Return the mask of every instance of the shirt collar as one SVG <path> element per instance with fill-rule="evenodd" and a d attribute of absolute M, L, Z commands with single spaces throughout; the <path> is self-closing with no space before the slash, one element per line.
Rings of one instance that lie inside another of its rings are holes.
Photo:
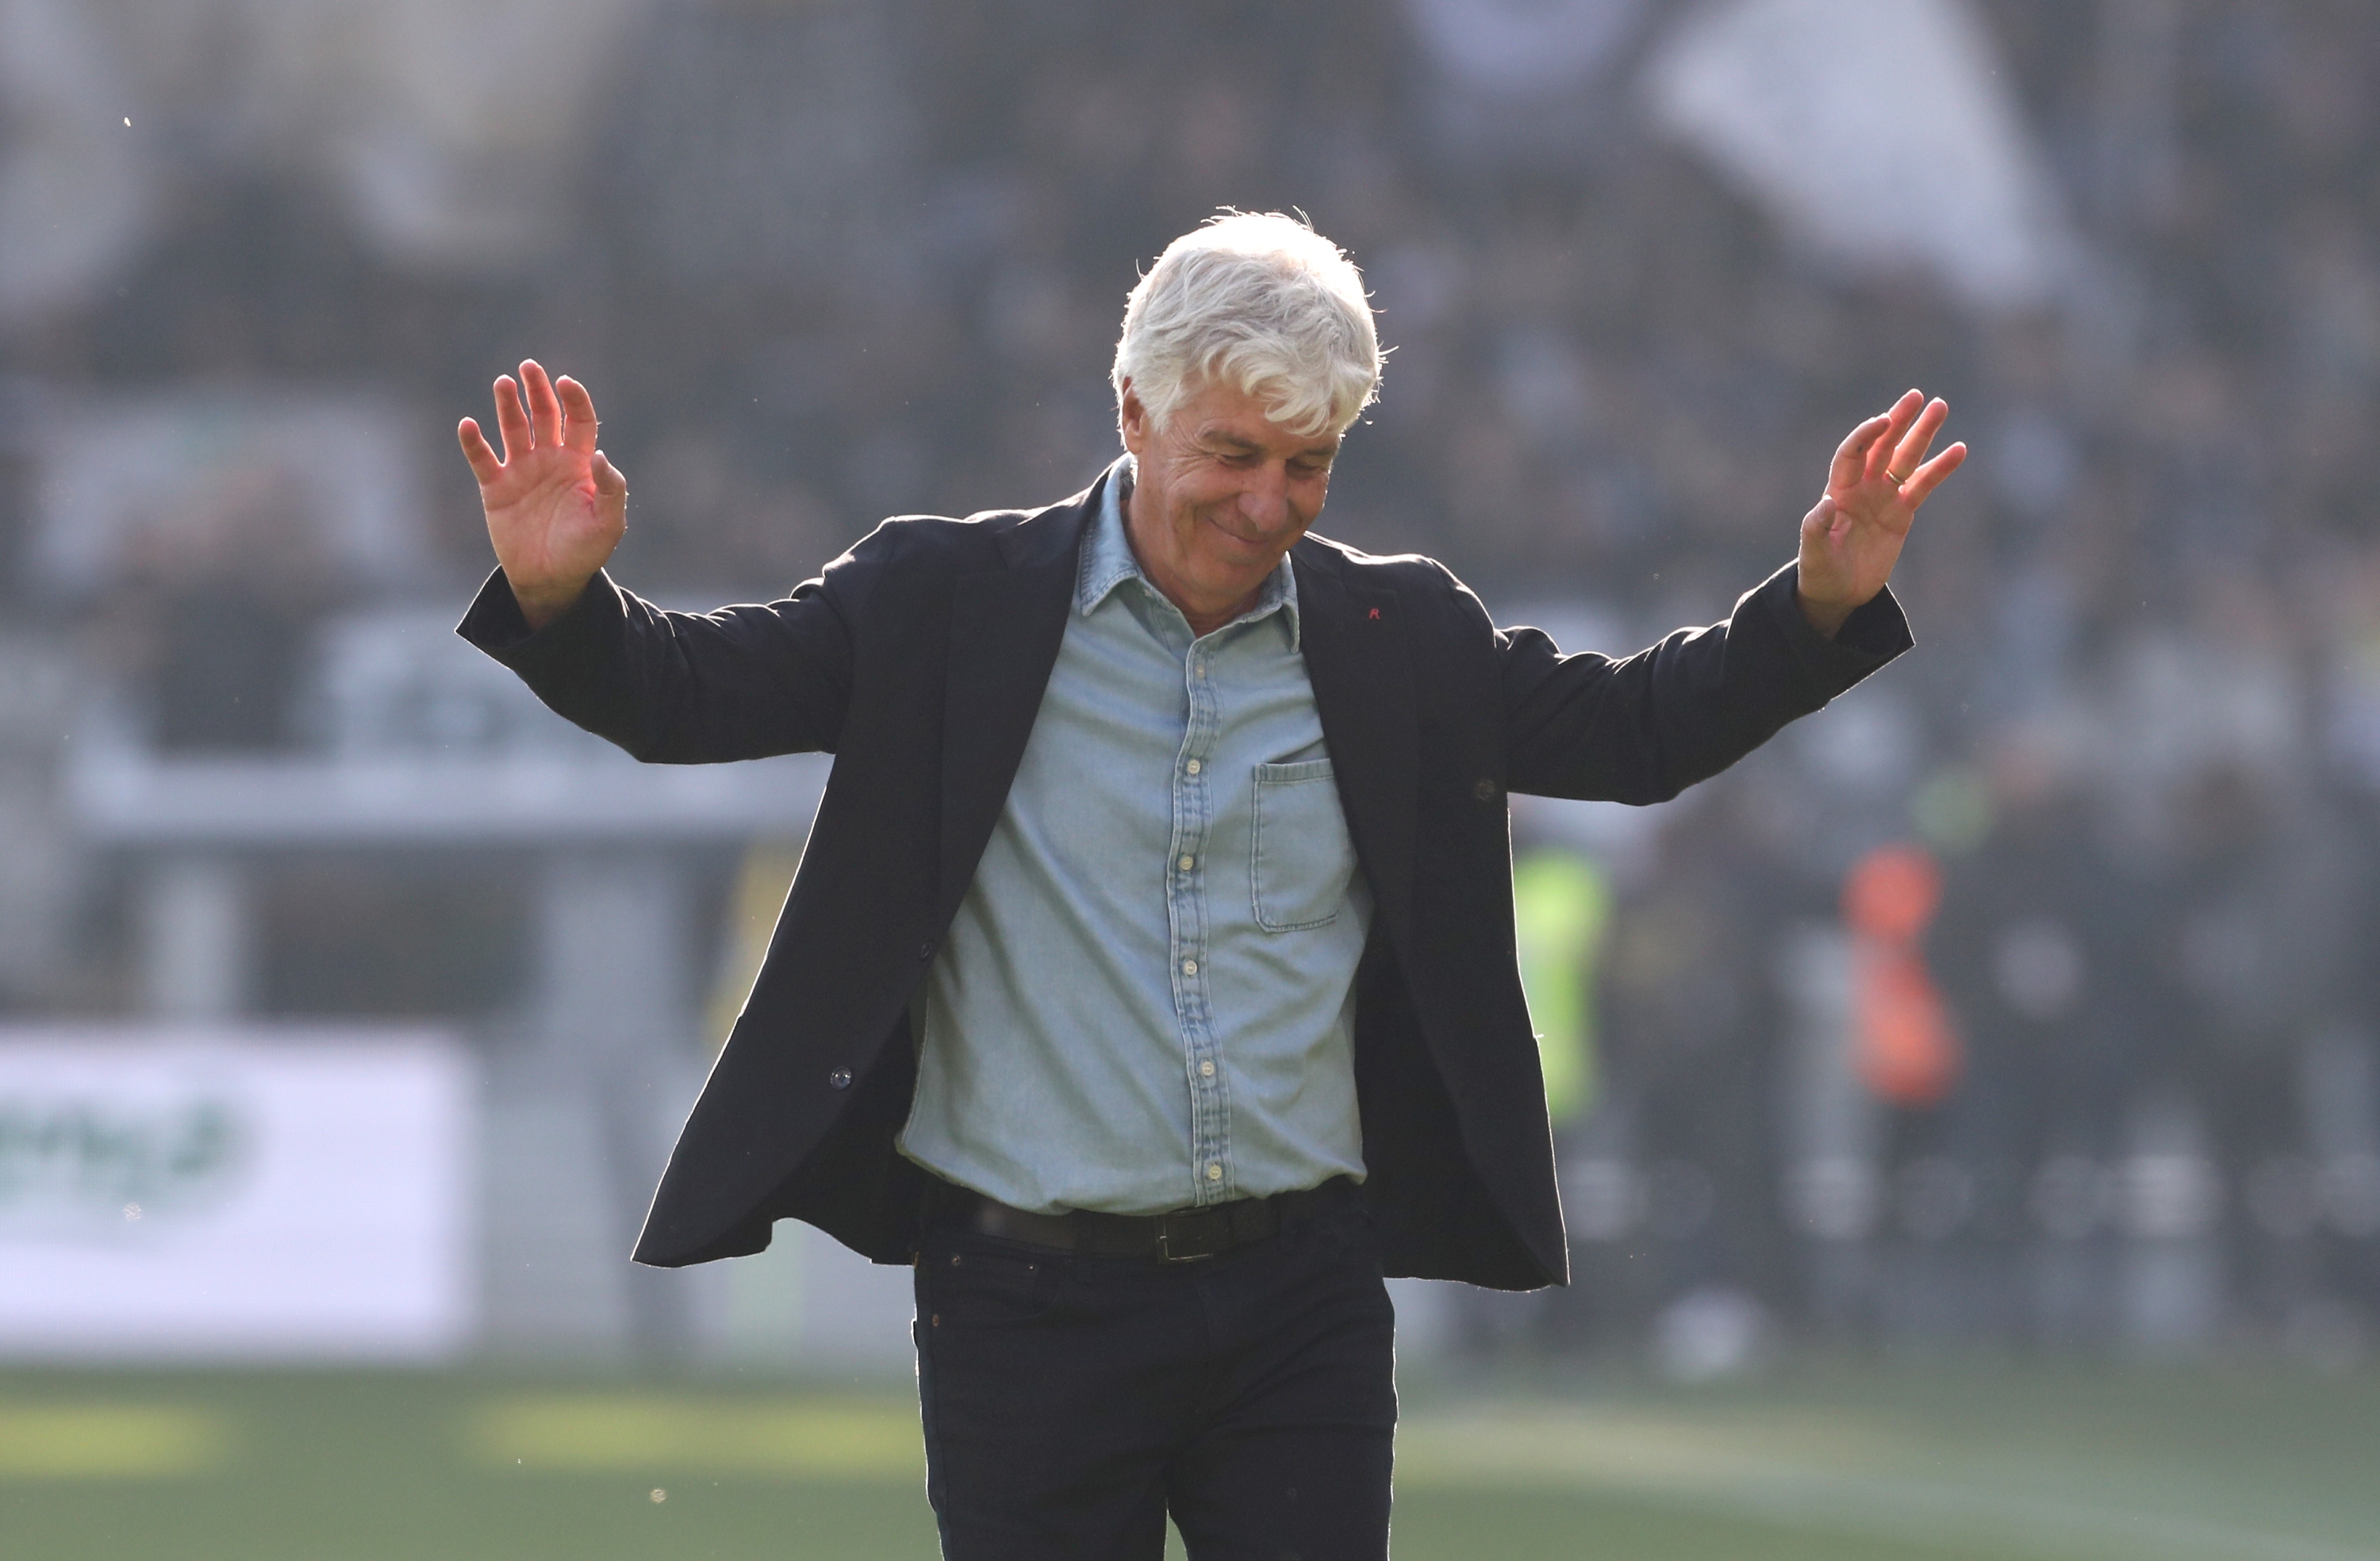
<path fill-rule="evenodd" d="M 1162 595 L 1141 569 L 1127 538 L 1123 509 L 1133 478 L 1133 459 L 1128 454 L 1111 466 L 1102 488 L 1100 502 L 1081 551 L 1075 603 L 1078 613 L 1087 617 L 1126 579 L 1136 580 L 1154 596 Z M 1255 604 L 1232 623 L 1248 623 L 1280 610 L 1285 616 L 1293 652 L 1302 650 L 1302 629 L 1294 572 L 1286 555 L 1262 583 Z"/>

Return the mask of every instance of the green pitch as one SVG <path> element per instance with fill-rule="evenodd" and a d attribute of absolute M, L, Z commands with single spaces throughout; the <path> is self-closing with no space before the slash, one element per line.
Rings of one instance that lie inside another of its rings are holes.
<path fill-rule="evenodd" d="M 1815 1561 L 2380 1561 L 2380 1373 L 2322 1380 L 2279 1368 L 2137 1372 L 2098 1366 L 1931 1369 L 1802 1363 L 1749 1384 L 1690 1390 L 1622 1380 L 1537 1380 L 1524 1393 L 1409 1384 L 1400 1450 L 1396 1538 L 1399 1561 L 1521 1561 L 1539 1557 Z M 0 1374 L 0 1554 L 14 1561 L 480 1561 L 934 1556 L 912 1405 L 898 1390 L 710 1380 L 529 1379 L 491 1373 L 115 1373 L 19 1371 Z"/>

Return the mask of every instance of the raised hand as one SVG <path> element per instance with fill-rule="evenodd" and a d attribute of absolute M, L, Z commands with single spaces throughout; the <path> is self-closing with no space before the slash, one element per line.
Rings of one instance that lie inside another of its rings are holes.
<path fill-rule="evenodd" d="M 457 431 L 465 457 L 478 480 L 492 542 L 520 609 L 532 628 L 541 627 L 574 603 L 616 547 L 625 532 L 625 480 L 597 447 L 598 419 L 589 392 L 569 377 L 554 382 L 535 360 L 523 361 L 518 384 L 508 374 L 496 380 L 493 392 L 504 457 L 500 460 L 473 418 L 461 419 Z"/>
<path fill-rule="evenodd" d="M 1917 511 L 1937 486 L 1965 460 L 1967 446 L 1956 442 L 1928 460 L 1925 454 L 1949 415 L 1948 404 L 1912 389 L 1888 413 L 1867 419 L 1852 430 L 1835 454 L 1825 495 L 1801 523 L 1798 577 L 1800 607 L 1812 624 L 1831 637 L 1852 611 L 1874 598 L 1888 581 Z"/>

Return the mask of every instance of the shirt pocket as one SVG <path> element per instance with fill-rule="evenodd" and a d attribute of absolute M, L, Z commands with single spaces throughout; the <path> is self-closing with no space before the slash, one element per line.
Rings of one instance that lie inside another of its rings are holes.
<path fill-rule="evenodd" d="M 1251 880 L 1253 917 L 1263 930 L 1279 934 L 1330 926 L 1341 914 L 1354 870 L 1354 854 L 1336 788 L 1332 762 L 1328 758 L 1254 766 L 1251 835 Z"/>

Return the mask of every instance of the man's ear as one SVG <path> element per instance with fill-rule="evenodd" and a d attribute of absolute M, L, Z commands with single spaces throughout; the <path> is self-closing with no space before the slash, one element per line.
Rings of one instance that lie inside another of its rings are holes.
<path fill-rule="evenodd" d="M 1119 431 L 1125 448 L 1136 457 L 1142 454 L 1148 440 L 1149 422 L 1147 410 L 1128 377 L 1122 383 L 1119 393 Z"/>

